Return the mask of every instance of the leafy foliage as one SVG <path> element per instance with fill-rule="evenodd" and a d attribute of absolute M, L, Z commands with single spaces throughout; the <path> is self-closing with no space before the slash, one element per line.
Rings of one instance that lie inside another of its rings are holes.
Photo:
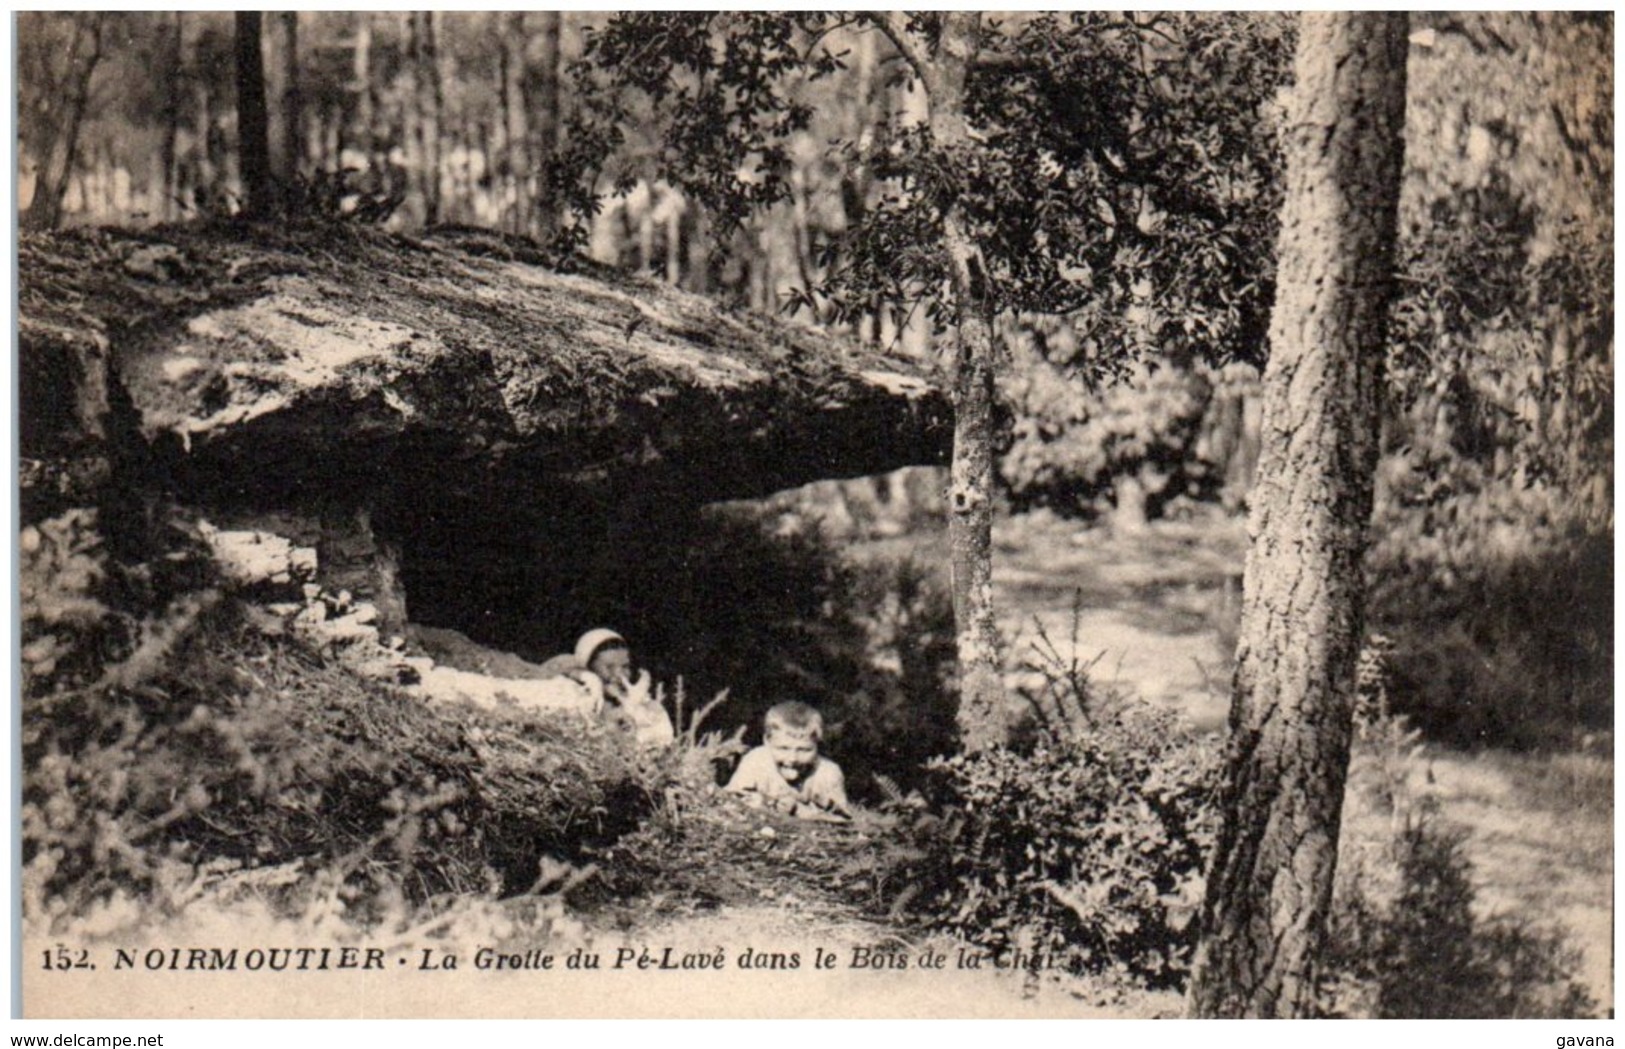
<path fill-rule="evenodd" d="M 1091 974 L 1118 990 L 1179 988 L 1187 973 L 1197 933 L 1192 923 L 1201 890 L 1203 862 L 1218 820 L 1212 797 L 1218 765 L 1208 743 L 1183 731 L 1171 715 L 1093 686 L 1087 664 L 1064 660 L 1046 638 L 1031 664 L 1045 680 L 1028 698 L 1035 715 L 1017 748 L 993 748 L 937 760 L 925 794 L 894 799 L 898 836 L 915 851 L 894 854 L 887 880 L 909 886 L 892 907 L 977 945 L 1003 963 Z"/>
<path fill-rule="evenodd" d="M 979 293 L 993 314 L 1021 310 L 1069 314 L 1109 356 L 1142 346 L 1186 346 L 1214 356 L 1256 355 L 1268 302 L 1269 281 L 1256 266 L 1273 234 L 1275 156 L 1267 102 L 1281 79 L 1285 19 L 1158 15 L 1144 22 L 1093 13 L 1020 17 L 986 26 L 986 62 L 972 78 L 967 115 L 975 129 L 975 148 L 948 150 L 920 124 L 894 120 L 830 147 L 840 167 L 866 169 L 868 186 L 852 226 L 822 247 L 819 278 L 792 299 L 838 321 L 856 321 L 879 300 L 924 305 L 939 327 L 950 324 L 952 306 L 940 300 L 947 269 L 938 244 L 944 212 L 955 202 L 964 208 L 972 236 L 988 261 Z M 637 170 L 689 193 L 729 231 L 750 211 L 787 196 L 785 138 L 807 126 L 811 113 L 796 89 L 843 67 L 827 38 L 876 29 L 868 18 L 799 13 L 792 15 L 622 15 L 592 35 L 577 75 L 585 106 L 555 184 L 574 186 L 572 204 L 583 214 L 597 209 L 596 177 L 628 139 L 621 127 L 634 115 L 653 117 L 663 131 L 650 156 L 615 177 L 624 190 Z M 936 32 L 936 15 L 914 16 L 910 32 L 929 48 Z"/>
<path fill-rule="evenodd" d="M 1008 447 L 999 461 L 1000 478 L 1016 510 L 1044 506 L 1069 515 L 1087 515 L 1100 509 L 1120 478 L 1132 478 L 1141 483 L 1157 506 L 1179 495 L 1207 495 L 1217 478 L 1216 466 L 1199 455 L 1198 439 L 1211 398 L 1212 381 L 1197 368 L 1171 367 L 1133 373 L 1137 380 L 1099 389 L 1021 347 L 1016 351 L 1024 365 L 1002 384 L 1013 417 Z"/>
<path fill-rule="evenodd" d="M 1462 496 L 1447 535 L 1429 535 L 1419 527 L 1419 517 L 1400 518 L 1372 553 L 1371 621 L 1395 640 L 1392 664 L 1394 710 L 1411 716 L 1433 739 L 1468 747 L 1569 748 L 1588 735 L 1613 728 L 1613 639 L 1610 625 L 1612 537 L 1544 533 L 1505 508 L 1491 514 L 1492 496 Z"/>
<path fill-rule="evenodd" d="M 1523 500 L 1522 515 L 1530 525 L 1603 527 L 1611 523 L 1612 403 L 1612 252 L 1610 229 L 1572 223 L 1543 231 L 1529 203 L 1499 184 L 1435 206 L 1425 234 L 1409 241 L 1404 265 L 1408 291 L 1397 300 L 1388 374 L 1396 424 L 1388 440 L 1414 478 L 1414 486 L 1395 489 L 1394 496 L 1424 511 L 1423 527 L 1453 543 L 1442 499 L 1486 497 L 1503 505 Z M 1549 253 L 1535 254 L 1546 236 L 1556 245 Z"/>
<path fill-rule="evenodd" d="M 581 215 L 595 214 L 601 205 L 596 180 L 614 154 L 628 144 L 627 125 L 657 114 L 667 118 L 663 135 L 647 161 L 653 175 L 672 184 L 710 209 L 723 242 L 755 207 L 779 200 L 787 193 L 789 166 L 786 139 L 809 125 L 813 109 L 789 90 L 804 77 L 826 76 L 841 66 L 830 51 L 806 46 L 807 32 L 816 32 L 822 15 L 749 12 L 674 13 L 646 12 L 617 15 L 604 29 L 587 32 L 582 58 L 573 71 L 583 103 L 548 179 L 561 204 Z M 616 192 L 630 191 L 640 172 L 629 164 L 612 174 Z M 580 242 L 586 231 L 578 225 L 565 234 Z"/>
<path fill-rule="evenodd" d="M 1040 746 L 1027 753 L 998 748 L 948 758 L 936 766 L 944 778 L 939 819 L 915 830 L 929 857 L 919 875 L 924 886 L 918 904 L 931 924 L 951 931 L 1009 961 L 1016 950 L 1046 955 L 1056 967 L 1104 976 L 1125 987 L 1166 988 L 1182 984 L 1196 939 L 1192 924 L 1205 850 L 1214 827 L 1209 795 L 1213 765 L 1202 744 L 1182 737 L 1166 719 L 1136 714 L 1102 723 L 1062 746 Z"/>

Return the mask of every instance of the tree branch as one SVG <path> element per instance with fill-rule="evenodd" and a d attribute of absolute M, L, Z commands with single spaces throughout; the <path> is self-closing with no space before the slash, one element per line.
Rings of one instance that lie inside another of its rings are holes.
<path fill-rule="evenodd" d="M 800 57 L 803 65 L 808 63 L 815 47 L 829 35 L 841 29 L 856 25 L 866 20 L 864 15 L 858 14 L 850 17 L 841 18 L 812 33 L 808 42 Z"/>
<path fill-rule="evenodd" d="M 930 56 L 918 40 L 911 35 L 907 27 L 908 17 L 904 12 L 867 12 L 864 17 L 869 24 L 880 30 L 897 51 L 913 68 L 915 74 L 923 79 L 930 65 Z"/>
<path fill-rule="evenodd" d="M 1005 52 L 979 52 L 971 63 L 971 69 L 976 72 L 994 72 L 1013 73 L 1034 72 L 1045 68 L 1045 63 L 1039 59 L 1029 55 Z"/>

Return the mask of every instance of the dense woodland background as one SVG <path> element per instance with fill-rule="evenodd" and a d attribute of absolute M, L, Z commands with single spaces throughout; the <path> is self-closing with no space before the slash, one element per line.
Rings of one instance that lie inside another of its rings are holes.
<path fill-rule="evenodd" d="M 1552 626 L 1551 654 L 1590 636 L 1612 529 L 1612 25 L 1600 16 L 1428 15 L 1414 19 L 1402 212 L 1400 295 L 1388 351 L 1388 392 L 1373 555 L 1376 621 L 1428 624 L 1425 639 L 1400 632 L 1398 659 L 1462 740 L 1490 729 L 1463 712 L 1476 692 L 1531 696 L 1593 656 L 1557 659 L 1549 672 L 1503 668 L 1503 654 L 1446 672 L 1438 664 L 1457 646 L 1506 651 L 1499 639 L 1509 629 L 1540 622 Z M 684 147 L 660 115 L 685 97 L 683 76 L 728 77 L 716 69 L 669 68 L 673 89 L 651 95 L 625 69 L 634 36 L 602 33 L 609 16 L 535 11 L 489 14 L 303 12 L 268 15 L 257 29 L 268 98 L 269 162 L 286 207 L 410 231 L 442 224 L 480 225 L 583 251 L 676 284 L 807 322 L 838 323 L 864 340 L 930 360 L 935 326 L 923 299 L 872 271 L 875 258 L 907 271 L 906 213 L 890 225 L 871 221 L 895 201 L 905 173 L 887 160 L 901 150 L 920 101 L 882 34 L 837 21 L 823 36 L 787 40 L 777 68 L 782 144 L 723 160 L 757 193 L 716 192 L 717 160 L 694 160 L 715 132 L 698 125 Z M 1114 238 L 1090 257 L 1111 269 L 1106 307 L 1061 302 L 1057 311 L 1004 309 L 997 318 L 1009 363 L 999 378 L 1003 412 L 998 475 L 1010 507 L 1110 517 L 1120 529 L 1208 502 L 1239 512 L 1258 442 L 1256 373 L 1273 274 L 1279 158 L 1274 126 L 1293 23 L 1288 16 L 1155 18 L 1129 50 L 1113 41 L 1109 17 L 1084 26 L 1102 42 L 1061 58 L 1026 93 L 1049 98 L 1029 118 L 1077 124 L 1074 135 L 1138 135 L 1161 146 L 1162 181 L 1147 176 L 1107 184 L 1115 195 L 1099 206 L 1109 215 L 1130 215 L 1146 236 Z M 232 16 L 222 13 L 24 13 L 19 20 L 20 193 L 25 227 L 84 223 L 140 224 L 228 216 L 245 210 Z M 1000 30 L 1019 43 L 1036 28 L 1078 47 L 1051 24 L 1013 17 Z M 1558 690 L 1594 723 L 1606 705 L 1603 695 Z M 1504 609 L 1505 622 L 1461 627 L 1453 611 Z M 1012 172 L 988 172 L 997 194 L 1038 192 Z M 1584 600 L 1552 600 L 1551 587 L 1597 585 Z M 749 16 L 711 16 L 684 31 L 713 31 Z M 811 60 L 816 48 L 836 58 L 827 66 Z"/>
<path fill-rule="evenodd" d="M 566 13 L 159 13 L 30 12 L 18 15 L 19 202 L 25 229 L 263 222 L 376 226 L 409 234 L 442 226 L 481 227 L 524 239 L 565 267 L 576 252 L 747 308 L 830 327 L 943 372 L 953 316 L 940 306 L 944 272 L 926 249 L 931 153 L 919 144 L 923 102 L 891 39 L 854 18 L 807 23 L 748 13 L 652 18 Z M 1370 557 L 1368 691 L 1438 744 L 1466 754 L 1607 755 L 1613 729 L 1613 23 L 1607 14 L 1418 14 L 1412 17 L 1398 260 Z M 1296 23 L 1291 15 L 1086 15 L 1002 17 L 987 49 L 997 67 L 969 103 L 991 136 L 962 190 L 973 231 L 996 265 L 993 321 L 999 352 L 996 452 L 1000 520 L 1065 520 L 1087 543 L 1168 543 L 1166 526 L 1219 527 L 1244 513 L 1259 439 L 1259 374 L 1274 288 L 1283 113 Z M 865 787 L 871 800 L 927 782 L 924 759 L 948 749 L 949 614 L 927 568 L 905 564 L 871 575 L 788 548 L 733 522 L 629 554 L 641 574 L 676 581 L 665 595 L 625 586 L 655 643 L 660 622 L 748 653 L 754 679 L 699 680 L 761 696 L 811 686 L 867 728 L 845 736 L 843 759 L 857 773 L 891 771 Z M 830 511 L 836 538 L 878 540 L 939 526 L 933 485 L 882 478 L 783 498 L 771 512 Z M 1074 795 L 1138 797 L 1121 779 L 1074 791 L 1075 767 L 960 766 L 962 797 L 1039 790 L 1049 807 L 1016 829 L 1033 840 L 1103 818 L 1077 809 Z M 1458 916 L 1472 896 L 1453 844 L 1417 832 L 1401 864 L 1421 903 Z M 1427 960 L 1439 929 L 1410 941 L 1359 908 L 1339 912 L 1345 943 L 1368 933 L 1410 958 L 1350 962 L 1349 986 Z M 1178 986 L 1190 939 L 1171 920 L 1129 966 L 1145 986 Z M 1418 1016 L 1436 1000 L 1484 1001 L 1484 983 L 1410 997 L 1402 979 L 1351 1011 Z M 945 925 L 979 937 L 1014 905 L 990 879 Z M 648 839 L 646 861 L 669 875 L 706 869 L 713 854 Z M 1200 866 L 1198 819 L 1182 811 L 1174 831 L 1186 874 Z M 1099 745 L 1112 754 L 1149 751 L 1160 730 L 1141 727 Z M 1047 686 L 1083 704 L 1090 689 L 1074 664 Z M 1030 914 L 1083 913 L 1031 886 Z M 1373 731 L 1395 755 L 1417 740 L 1389 723 Z M 245 69 L 264 79 L 265 110 L 245 105 Z M 1235 640 L 1232 599 L 1210 610 L 1224 638 Z M 692 107 L 720 84 L 733 106 Z M 1197 762 L 1183 751 L 1166 759 L 1184 775 Z M 796 625 L 753 635 L 747 621 Z M 1498 965 L 1491 949 L 1459 967 Z M 1501 929 L 1514 953 L 1533 942 Z M 1108 760 L 1095 773 L 1133 778 Z"/>

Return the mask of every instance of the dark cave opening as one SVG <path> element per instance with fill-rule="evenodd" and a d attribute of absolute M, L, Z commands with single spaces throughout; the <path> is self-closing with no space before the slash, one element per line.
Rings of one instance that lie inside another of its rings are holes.
<path fill-rule="evenodd" d="M 926 566 L 854 560 L 840 543 L 814 530 L 785 534 L 773 527 L 778 512 L 766 502 L 702 505 L 687 497 L 682 485 L 629 484 L 527 488 L 499 486 L 397 502 L 378 516 L 379 535 L 397 548 L 410 621 L 417 625 L 455 629 L 479 644 L 537 663 L 571 649 L 581 632 L 605 625 L 628 637 L 637 665 L 650 670 L 672 712 L 679 681 L 690 713 L 727 690 L 728 696 L 703 725 L 707 731 L 747 727 L 747 742 L 757 741 L 762 712 L 783 699 L 807 701 L 826 713 L 828 753 L 845 766 L 860 797 L 876 771 L 908 784 L 931 755 L 951 751 L 954 739 L 953 637 L 951 603 Z"/>

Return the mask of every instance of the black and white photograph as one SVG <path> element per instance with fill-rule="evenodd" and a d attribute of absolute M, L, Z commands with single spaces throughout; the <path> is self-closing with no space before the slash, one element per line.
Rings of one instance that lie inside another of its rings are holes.
<path fill-rule="evenodd" d="M 13 1020 L 225 1019 L 1544 1019 L 1577 1046 L 1614 1016 L 1614 19 L 1611 12 L 26 11 L 12 14 L 14 234 Z"/>

